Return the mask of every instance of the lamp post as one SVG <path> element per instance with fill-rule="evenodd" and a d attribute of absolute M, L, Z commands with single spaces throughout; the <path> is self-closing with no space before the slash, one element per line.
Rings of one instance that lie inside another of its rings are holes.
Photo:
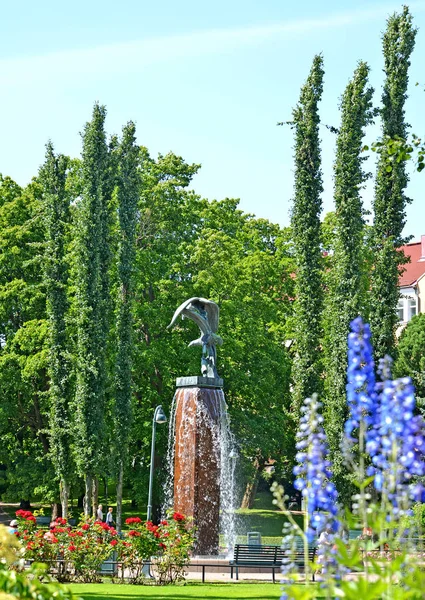
<path fill-rule="evenodd" d="M 150 522 L 152 514 L 152 491 L 153 487 L 154 465 L 155 450 L 156 428 L 156 424 L 167 423 L 167 418 L 161 405 L 160 405 L 155 408 L 152 424 L 151 454 L 150 465 L 147 512 L 147 520 Z M 142 573 L 148 578 L 152 578 L 150 570 L 150 564 L 143 564 Z"/>
<path fill-rule="evenodd" d="M 153 486 L 154 466 L 155 443 L 156 433 L 156 425 L 168 422 L 165 414 L 161 405 L 158 405 L 155 410 L 152 425 L 151 455 L 150 463 L 149 486 L 148 496 L 147 515 L 147 521 L 151 520 L 152 512 L 152 490 Z"/>

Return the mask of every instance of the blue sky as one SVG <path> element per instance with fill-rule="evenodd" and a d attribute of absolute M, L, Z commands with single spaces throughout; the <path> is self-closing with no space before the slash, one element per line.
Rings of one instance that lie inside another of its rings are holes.
<path fill-rule="evenodd" d="M 315 53 L 323 52 L 325 64 L 325 88 L 321 110 L 323 123 L 339 125 L 338 100 L 359 59 L 367 60 L 372 69 L 371 82 L 376 91 L 375 102 L 379 103 L 382 80 L 381 36 L 387 15 L 402 7 L 398 2 L 366 0 L 305 0 L 301 2 L 282 0 L 216 0 L 212 2 L 159 0 L 155 3 L 142 0 L 75 0 L 71 3 L 23 1 L 2 5 L 2 35 L 0 39 L 0 66 L 2 89 L 0 96 L 0 171 L 15 178 L 21 185 L 28 182 L 43 160 L 45 142 L 51 137 L 57 150 L 77 157 L 82 146 L 79 134 L 96 100 L 108 106 L 108 132 L 117 134 L 126 120 L 136 121 L 139 143 L 148 147 L 152 155 L 172 151 L 203 166 L 192 187 L 201 195 L 209 198 L 240 197 L 242 210 L 288 225 L 293 185 L 292 134 L 289 128 L 276 126 L 276 122 L 289 119 Z M 424 90 L 413 83 L 425 83 L 425 0 L 409 3 L 419 32 L 412 64 L 407 116 L 414 132 L 423 134 Z M 418 237 L 425 232 L 425 211 L 423 197 L 425 174 L 412 173 L 409 192 L 414 201 L 409 207 L 406 233 Z M 322 127 L 324 182 L 324 211 L 332 210 L 332 166 L 335 137 Z M 380 134 L 377 126 L 369 129 L 366 141 L 372 141 Z M 365 205 L 369 207 L 373 190 L 370 184 L 364 192 Z"/>

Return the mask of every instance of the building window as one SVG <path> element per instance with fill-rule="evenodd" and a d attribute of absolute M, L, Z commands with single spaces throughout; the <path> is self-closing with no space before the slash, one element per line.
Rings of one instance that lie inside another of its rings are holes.
<path fill-rule="evenodd" d="M 398 318 L 399 322 L 404 322 L 404 299 L 400 297 L 397 309 Z"/>
<path fill-rule="evenodd" d="M 408 300 L 408 320 L 410 321 L 414 315 L 415 316 L 417 313 L 417 305 L 416 298 L 412 298 L 411 296 Z"/>

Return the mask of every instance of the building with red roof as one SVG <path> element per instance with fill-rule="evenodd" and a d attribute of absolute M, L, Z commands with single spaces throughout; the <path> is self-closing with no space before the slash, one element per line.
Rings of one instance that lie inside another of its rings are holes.
<path fill-rule="evenodd" d="M 406 256 L 410 258 L 410 262 L 403 266 L 404 270 L 399 278 L 400 296 L 398 307 L 398 315 L 401 328 L 407 324 L 414 315 L 425 311 L 425 235 L 422 235 L 420 242 L 409 243 L 401 248 L 404 252 Z"/>

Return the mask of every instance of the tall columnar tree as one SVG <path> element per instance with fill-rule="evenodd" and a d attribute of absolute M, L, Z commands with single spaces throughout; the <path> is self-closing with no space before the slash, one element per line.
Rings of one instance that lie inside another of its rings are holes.
<path fill-rule="evenodd" d="M 303 400 L 314 392 L 320 391 L 320 349 L 322 305 L 323 300 L 321 268 L 320 226 L 322 180 L 318 104 L 322 96 L 324 71 L 322 56 L 316 55 L 308 79 L 302 88 L 298 103 L 293 112 L 293 124 L 295 131 L 295 192 L 292 216 L 292 223 L 296 268 L 295 336 L 296 340 L 296 354 L 293 371 L 294 385 L 294 409 L 296 419 Z"/>
<path fill-rule="evenodd" d="M 368 87 L 369 68 L 366 63 L 360 62 L 341 99 L 341 124 L 337 138 L 336 157 L 334 167 L 335 183 L 334 196 L 335 200 L 334 243 L 334 252 L 331 268 L 328 275 L 328 290 L 325 313 L 325 368 L 326 372 L 325 387 L 326 391 L 325 422 L 330 448 L 333 455 L 334 474 L 338 475 L 343 467 L 339 450 L 346 410 L 347 339 L 350 322 L 360 314 L 364 314 L 365 300 L 367 293 L 367 277 L 365 272 L 364 229 L 363 209 L 360 191 L 367 177 L 363 169 L 362 145 L 365 128 L 373 119 L 372 98 L 374 88 Z"/>
<path fill-rule="evenodd" d="M 40 172 L 40 178 L 43 188 L 44 209 L 46 233 L 46 247 L 44 265 L 44 279 L 46 291 L 46 304 L 49 327 L 49 357 L 48 368 L 50 380 L 50 397 L 51 401 L 50 424 L 51 457 L 60 483 L 60 492 L 63 516 L 66 517 L 68 512 L 69 484 L 73 469 L 71 450 L 72 435 L 71 428 L 70 404 L 71 396 L 69 348 L 66 323 L 68 310 L 67 288 L 68 284 L 68 271 L 66 255 L 66 237 L 70 219 L 69 200 L 66 190 L 66 174 L 68 163 L 67 158 L 61 155 L 55 156 L 52 144 L 48 142 L 46 149 L 46 160 Z"/>
<path fill-rule="evenodd" d="M 119 284 L 116 331 L 117 341 L 117 348 L 115 368 L 115 433 L 114 437 L 115 449 L 114 457 L 116 458 L 118 472 L 117 491 L 117 506 L 116 517 L 118 530 L 121 530 L 123 484 L 124 467 L 128 452 L 132 407 L 132 381 L 133 337 L 132 333 L 133 325 L 132 302 L 134 265 L 135 257 L 135 240 L 140 183 L 140 178 L 138 170 L 139 152 L 135 139 L 135 125 L 130 122 L 124 127 L 122 140 L 118 152 L 119 164 L 118 168 L 117 191 L 119 226 L 118 265 L 118 280 Z"/>
<path fill-rule="evenodd" d="M 397 323 L 396 309 L 399 295 L 398 286 L 399 270 L 404 261 L 404 256 L 398 249 L 406 241 L 402 235 L 406 217 L 405 208 L 408 201 L 405 194 L 408 178 L 403 161 L 390 163 L 388 153 L 388 149 L 384 146 L 379 158 L 375 187 L 373 236 L 374 240 L 374 260 L 371 290 L 371 314 L 370 319 L 377 358 L 393 352 L 395 327 Z M 386 75 L 382 98 L 382 133 L 384 137 L 406 139 L 408 126 L 405 121 L 405 112 L 404 107 L 407 96 L 408 76 L 411 55 L 414 48 L 416 32 L 408 8 L 404 7 L 402 14 L 395 14 L 388 19 L 387 28 L 383 36 L 384 70 Z"/>
<path fill-rule="evenodd" d="M 102 456 L 105 425 L 104 420 L 107 373 L 106 362 L 106 353 L 109 324 L 108 316 L 110 303 L 110 292 L 107 284 L 111 258 L 109 234 L 112 187 L 111 180 L 111 164 L 104 126 L 106 114 L 105 108 L 95 104 L 91 121 L 86 124 L 83 134 L 82 175 L 82 190 L 77 209 L 76 238 L 76 280 L 77 336 L 76 391 L 75 397 L 76 411 L 76 456 L 80 470 L 85 478 L 85 514 L 90 514 L 90 502 L 93 485 L 93 478 L 98 474 Z"/>

